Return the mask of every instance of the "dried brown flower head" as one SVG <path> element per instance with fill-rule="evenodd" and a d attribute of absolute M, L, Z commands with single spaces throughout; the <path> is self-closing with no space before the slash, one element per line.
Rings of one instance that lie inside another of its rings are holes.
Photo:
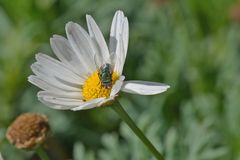
<path fill-rule="evenodd" d="M 235 22 L 240 22 L 240 1 L 236 2 L 233 6 L 230 7 L 230 19 L 234 21 Z"/>
<path fill-rule="evenodd" d="M 48 135 L 49 128 L 48 119 L 45 115 L 33 113 L 26 113 L 17 117 L 15 121 L 8 127 L 6 134 L 7 139 L 18 148 L 21 149 L 32 149 L 43 143 L 46 139 Z"/>

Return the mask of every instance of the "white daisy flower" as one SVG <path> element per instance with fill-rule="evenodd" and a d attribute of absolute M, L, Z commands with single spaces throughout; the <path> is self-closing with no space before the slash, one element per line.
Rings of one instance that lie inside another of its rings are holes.
<path fill-rule="evenodd" d="M 167 90 L 170 86 L 156 82 L 136 81 L 124 81 L 124 77 L 122 74 L 124 64 L 127 53 L 129 32 L 128 20 L 122 11 L 117 11 L 114 16 L 111 27 L 110 36 L 109 47 L 108 47 L 100 30 L 93 18 L 89 15 L 86 16 L 87 24 L 89 33 L 76 23 L 72 22 L 68 22 L 65 27 L 66 31 L 67 39 L 58 35 L 54 35 L 50 40 L 51 47 L 59 60 L 53 58 L 45 54 L 40 53 L 36 55 L 36 62 L 30 67 L 35 75 L 29 76 L 28 81 L 42 89 L 44 91 L 39 91 L 37 95 L 39 100 L 46 105 L 52 108 L 65 110 L 69 109 L 74 111 L 88 109 L 101 106 L 114 100 L 120 91 L 136 94 L 145 95 L 152 95 L 161 93 Z"/>

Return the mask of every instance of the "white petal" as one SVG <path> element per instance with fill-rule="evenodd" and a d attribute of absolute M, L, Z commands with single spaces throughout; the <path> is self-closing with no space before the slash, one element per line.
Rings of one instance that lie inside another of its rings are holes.
<path fill-rule="evenodd" d="M 108 98 L 107 98 L 101 101 L 98 105 L 99 106 L 101 106 L 105 104 L 110 101 L 113 101 L 115 98 L 115 96 L 113 96 Z"/>
<path fill-rule="evenodd" d="M 50 43 L 53 50 L 56 56 L 67 66 L 75 73 L 79 75 L 77 76 L 84 77 L 89 71 L 88 72 L 88 67 L 86 68 L 85 69 L 81 62 L 81 61 L 79 58 L 79 57 L 75 51 L 73 51 L 73 50 L 68 41 L 68 40 L 63 37 L 58 35 L 54 35 L 53 38 L 50 38 Z"/>
<path fill-rule="evenodd" d="M 81 100 L 82 98 L 82 92 L 65 92 L 61 91 L 57 92 L 45 91 L 39 91 L 38 93 L 38 97 L 52 97 L 65 98 L 76 99 Z"/>
<path fill-rule="evenodd" d="M 67 66 L 55 59 L 47 55 L 39 53 L 39 54 L 36 55 L 36 59 L 39 63 L 41 66 L 42 70 L 49 73 L 50 74 L 68 82 L 78 84 L 80 85 L 84 83 L 85 79 L 84 79 L 80 77 L 70 70 L 69 69 Z"/>
<path fill-rule="evenodd" d="M 93 46 L 92 41 L 90 37 L 86 31 L 79 25 L 75 23 L 71 22 L 68 22 L 66 25 L 66 31 L 67 37 L 73 49 L 77 54 L 78 55 L 82 65 L 85 67 L 83 68 L 88 68 L 89 72 L 90 73 L 94 73 L 92 72 L 96 71 L 96 66 L 94 63 L 94 55 L 96 54 Z"/>
<path fill-rule="evenodd" d="M 45 91 L 41 91 L 37 94 L 39 101 L 40 101 L 44 104 L 50 107 L 51 108 L 57 109 L 61 109 L 65 110 L 66 109 L 70 109 L 78 106 L 82 104 L 84 102 L 81 99 L 81 93 L 79 92 L 61 92 L 63 91 L 52 93 L 54 92 Z"/>
<path fill-rule="evenodd" d="M 73 99 L 65 98 L 61 98 L 53 97 L 45 96 L 41 98 L 44 98 L 42 99 L 49 102 L 55 104 L 66 106 L 71 106 L 75 107 L 80 105 L 84 102 L 81 100 Z"/>
<path fill-rule="evenodd" d="M 110 44 L 109 44 L 110 46 L 109 47 L 110 53 L 114 53 L 116 49 L 116 45 L 118 40 L 119 40 L 119 35 L 121 34 L 122 28 L 122 22 L 124 18 L 124 15 L 122 11 L 117 11 L 114 16 L 112 22 L 110 34 Z"/>
<path fill-rule="evenodd" d="M 80 95 L 78 99 L 74 98 L 69 98 L 69 94 L 67 98 L 65 93 L 65 95 L 61 95 L 60 93 L 54 93 L 43 91 L 39 91 L 41 92 L 38 92 L 37 96 L 42 99 L 51 103 L 60 105 L 73 106 L 77 106 L 83 103 L 83 102 L 80 97 L 82 95 Z"/>
<path fill-rule="evenodd" d="M 70 105 L 65 105 L 53 103 L 47 99 L 46 99 L 42 97 L 38 97 L 38 100 L 47 106 L 54 109 L 64 110 L 68 110 L 75 107 L 76 106 L 70 106 L 72 105 L 68 106 Z"/>
<path fill-rule="evenodd" d="M 42 89 L 43 90 L 49 91 L 56 92 L 62 91 L 62 89 L 57 87 L 53 85 L 51 85 L 38 77 L 39 76 L 31 75 L 28 77 L 28 81 L 38 87 Z"/>
<path fill-rule="evenodd" d="M 33 78 L 30 78 L 29 81 L 41 88 L 48 86 L 47 88 L 55 89 L 54 90 L 54 91 L 58 90 L 71 91 L 77 91 L 75 92 L 81 91 L 81 87 L 84 82 L 84 79 L 78 76 L 67 68 L 65 65 L 58 61 L 46 55 L 42 54 L 37 54 L 36 56 L 37 62 L 36 62 L 31 66 L 32 70 L 37 76 Z"/>
<path fill-rule="evenodd" d="M 98 106 L 99 106 L 99 104 L 106 98 L 97 98 L 86 102 L 79 106 L 71 109 L 72 110 L 74 111 L 83 110 L 94 108 Z"/>
<path fill-rule="evenodd" d="M 170 86 L 165 84 L 155 82 L 141 81 L 125 81 L 123 85 L 121 90 L 125 92 L 131 93 L 133 94 L 148 95 L 152 95 L 161 93 L 167 90 Z"/>
<path fill-rule="evenodd" d="M 116 58 L 115 56 L 116 60 L 115 58 L 114 71 L 116 72 L 120 75 L 122 74 L 123 66 L 124 66 L 125 58 L 123 52 L 124 54 L 123 42 L 121 38 L 120 37 L 120 41 L 118 43 L 116 51 Z"/>
<path fill-rule="evenodd" d="M 63 77 L 58 77 L 54 75 L 54 74 L 50 72 L 50 68 L 49 70 L 45 68 L 39 64 L 38 63 L 34 63 L 31 67 L 32 71 L 36 74 L 39 79 L 41 79 L 47 83 L 53 86 L 57 86 L 58 88 L 62 88 L 63 90 L 78 91 L 80 90 L 81 86 L 81 84 L 77 84 L 75 83 L 69 82 L 63 79 Z"/>
<path fill-rule="evenodd" d="M 122 37 L 123 41 L 124 49 L 125 59 L 126 57 L 128 48 L 129 34 L 129 25 L 128 20 L 125 16 L 123 23 Z"/>
<path fill-rule="evenodd" d="M 98 68 L 99 67 L 103 64 L 108 63 L 110 63 L 110 57 L 109 52 L 107 47 L 106 42 L 102 34 L 102 33 L 94 20 L 90 15 L 88 15 L 86 16 L 88 28 L 90 36 L 96 44 L 96 48 L 98 49 L 99 53 L 96 53 L 96 57 L 101 63 L 102 64 L 98 64 Z"/>
<path fill-rule="evenodd" d="M 128 44 L 129 32 L 128 20 L 127 19 L 124 15 L 122 11 L 117 11 L 114 16 L 112 23 L 110 35 L 110 42 L 109 49 L 111 56 L 112 61 L 113 61 L 112 65 L 116 64 L 118 62 L 116 61 L 121 61 L 116 68 L 118 68 L 119 73 L 121 76 L 127 53 Z"/>
<path fill-rule="evenodd" d="M 120 90 L 122 86 L 123 82 L 125 78 L 125 76 L 121 76 L 119 79 L 119 80 L 116 81 L 112 88 L 112 90 L 110 94 L 110 97 L 112 97 L 116 95 Z"/>

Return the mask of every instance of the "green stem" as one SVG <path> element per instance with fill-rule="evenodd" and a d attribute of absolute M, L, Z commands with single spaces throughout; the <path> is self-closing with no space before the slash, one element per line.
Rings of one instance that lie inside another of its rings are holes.
<path fill-rule="evenodd" d="M 36 152 L 40 158 L 42 160 L 50 160 L 46 152 L 42 147 L 43 146 L 39 146 L 36 150 Z"/>
<path fill-rule="evenodd" d="M 139 138 L 152 153 L 158 160 L 164 160 L 163 156 L 161 155 L 153 145 L 145 136 L 141 130 L 137 127 L 133 120 L 132 120 L 124 109 L 118 101 L 114 101 L 116 102 L 111 106 L 114 111 L 120 116 L 122 120 L 126 122 L 127 124 L 132 130 Z"/>

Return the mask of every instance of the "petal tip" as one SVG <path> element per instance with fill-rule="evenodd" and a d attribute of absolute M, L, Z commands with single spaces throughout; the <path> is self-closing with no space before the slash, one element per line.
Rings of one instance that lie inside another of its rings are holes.
<path fill-rule="evenodd" d="M 28 82 L 30 82 L 30 84 L 32 80 L 34 76 L 35 75 L 31 75 L 27 77 Z"/>
<path fill-rule="evenodd" d="M 70 21 L 66 23 L 65 28 L 66 32 L 71 32 L 72 31 L 75 24 L 74 22 Z"/>
<path fill-rule="evenodd" d="M 76 107 L 72 108 L 69 110 L 75 111 L 82 110 L 80 109 L 79 109 Z"/>
<path fill-rule="evenodd" d="M 86 14 L 86 18 L 87 20 L 92 18 L 92 16 L 88 14 Z"/>
<path fill-rule="evenodd" d="M 116 14 L 120 15 L 124 15 L 123 11 L 119 9 L 116 11 Z"/>
<path fill-rule="evenodd" d="M 35 56 L 36 60 L 40 59 L 39 58 L 44 56 L 44 54 L 39 52 L 39 54 L 38 52 Z"/>

